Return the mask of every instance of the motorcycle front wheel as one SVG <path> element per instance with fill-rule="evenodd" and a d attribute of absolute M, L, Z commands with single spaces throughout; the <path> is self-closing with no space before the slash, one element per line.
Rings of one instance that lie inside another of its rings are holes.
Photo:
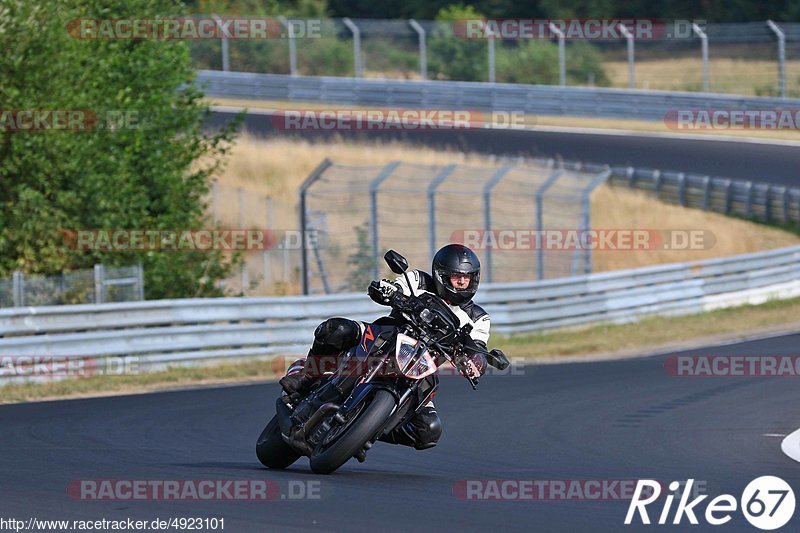
<path fill-rule="evenodd" d="M 377 390 L 371 401 L 356 417 L 335 440 L 319 447 L 310 457 L 310 465 L 313 472 L 319 474 L 330 474 L 339 468 L 357 453 L 368 440 L 372 439 L 385 423 L 396 405 L 394 396 L 386 390 Z"/>
<path fill-rule="evenodd" d="M 268 468 L 275 469 L 285 469 L 299 459 L 300 455 L 291 448 L 282 438 L 276 415 L 267 425 L 257 440 L 256 449 L 256 454 L 260 462 Z"/>

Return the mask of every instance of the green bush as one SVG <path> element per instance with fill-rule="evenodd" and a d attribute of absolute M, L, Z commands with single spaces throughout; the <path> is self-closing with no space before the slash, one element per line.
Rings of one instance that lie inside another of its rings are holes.
<path fill-rule="evenodd" d="M 138 122 L 114 127 L 100 127 L 84 131 L 0 132 L 0 277 L 8 277 L 16 268 L 28 273 L 55 273 L 103 263 L 110 266 L 143 263 L 147 298 L 200 296 L 220 294 L 214 282 L 227 276 L 235 264 L 218 253 L 190 252 L 137 252 L 79 251 L 65 243 L 64 230 L 89 229 L 166 229 L 201 228 L 207 223 L 204 204 L 210 176 L 216 171 L 232 137 L 231 130 L 207 136 L 201 130 L 207 107 L 201 103 L 202 94 L 191 85 L 194 75 L 186 42 L 171 40 L 138 40 L 76 39 L 67 32 L 68 21 L 81 18 L 158 18 L 184 15 L 183 7 L 167 0 L 128 0 L 116 4 L 103 0 L 5 0 L 0 8 L 0 100 L 6 110 L 90 110 L 102 118 L 110 111 L 123 111 Z M 211 161 L 199 166 L 198 160 Z"/>

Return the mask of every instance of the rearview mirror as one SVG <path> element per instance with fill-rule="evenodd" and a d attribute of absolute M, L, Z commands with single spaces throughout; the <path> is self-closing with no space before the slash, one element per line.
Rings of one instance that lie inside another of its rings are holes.
<path fill-rule="evenodd" d="M 408 262 L 405 257 L 393 250 L 389 250 L 384 256 L 385 260 L 392 272 L 398 274 L 402 274 L 409 268 Z"/>

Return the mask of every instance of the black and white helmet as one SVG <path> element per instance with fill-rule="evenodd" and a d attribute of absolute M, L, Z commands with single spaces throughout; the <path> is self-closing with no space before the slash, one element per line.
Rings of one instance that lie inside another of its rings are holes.
<path fill-rule="evenodd" d="M 480 279 L 480 262 L 476 254 L 469 248 L 460 244 L 450 244 L 441 248 L 435 255 L 432 262 L 432 276 L 434 280 L 436 293 L 452 305 L 462 305 L 470 301 L 477 291 Z M 459 289 L 453 286 L 450 279 L 451 275 L 457 273 L 470 275 L 470 283 L 465 289 Z"/>

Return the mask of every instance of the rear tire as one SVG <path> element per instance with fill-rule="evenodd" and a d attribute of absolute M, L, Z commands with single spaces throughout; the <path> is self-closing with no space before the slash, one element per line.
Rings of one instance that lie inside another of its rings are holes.
<path fill-rule="evenodd" d="M 256 454 L 260 462 L 268 468 L 275 469 L 285 469 L 299 459 L 301 455 L 294 451 L 282 438 L 276 415 L 267 425 L 257 440 L 256 449 Z"/>
<path fill-rule="evenodd" d="M 310 459 L 310 465 L 313 472 L 317 474 L 330 474 L 339 468 L 355 455 L 362 448 L 365 443 L 374 437 L 377 432 L 387 420 L 396 404 L 394 395 L 385 390 L 377 390 L 371 402 L 337 440 L 319 454 L 313 454 Z"/>

